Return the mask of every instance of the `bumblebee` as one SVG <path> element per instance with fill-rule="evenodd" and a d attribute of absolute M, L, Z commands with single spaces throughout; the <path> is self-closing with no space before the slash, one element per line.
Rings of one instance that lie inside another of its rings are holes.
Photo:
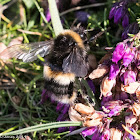
<path fill-rule="evenodd" d="M 14 45 L 6 49 L 1 53 L 0 54 L 0 58 L 3 59 L 8 59 L 14 57 L 18 58 L 23 60 L 23 62 L 31 62 L 37 59 L 39 54 L 41 57 L 45 57 L 44 71 L 43 73 L 45 81 L 45 88 L 50 97 L 56 101 L 58 101 L 64 103 L 68 103 L 68 104 L 75 101 L 77 96 L 76 92 L 73 91 L 74 87 L 73 83 L 74 83 L 76 77 L 84 77 L 87 75 L 89 67 L 87 59 L 87 51 L 89 47 L 88 46 L 86 35 L 83 29 L 75 29 L 74 31 L 70 30 L 65 30 L 57 36 L 54 40 L 27 44 Z"/>

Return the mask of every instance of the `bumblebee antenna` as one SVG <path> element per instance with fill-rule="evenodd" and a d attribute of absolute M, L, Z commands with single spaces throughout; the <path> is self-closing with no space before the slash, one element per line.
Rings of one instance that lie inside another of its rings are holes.
<path fill-rule="evenodd" d="M 95 28 L 91 29 L 84 30 L 84 32 L 89 32 L 95 30 L 93 29 Z"/>
<path fill-rule="evenodd" d="M 98 38 L 108 30 L 111 28 L 107 28 L 109 29 L 103 30 L 101 31 L 94 36 L 89 39 L 88 41 L 91 42 L 96 41 L 97 37 Z M 87 29 L 89 30 L 85 30 L 85 32 L 93 31 L 95 29 Z"/>

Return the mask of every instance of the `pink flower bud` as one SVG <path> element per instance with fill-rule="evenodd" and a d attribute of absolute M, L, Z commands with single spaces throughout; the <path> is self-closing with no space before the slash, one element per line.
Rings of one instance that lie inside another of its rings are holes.
<path fill-rule="evenodd" d="M 125 46 L 123 42 L 122 42 L 118 44 L 117 45 L 113 53 L 112 60 L 112 61 L 116 63 L 121 59 L 122 59 L 125 52 Z"/>

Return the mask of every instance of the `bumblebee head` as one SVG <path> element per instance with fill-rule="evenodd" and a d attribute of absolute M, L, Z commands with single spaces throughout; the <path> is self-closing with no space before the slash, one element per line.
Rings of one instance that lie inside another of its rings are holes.
<path fill-rule="evenodd" d="M 81 26 L 78 27 L 73 27 L 73 29 L 72 30 L 78 34 L 79 34 L 81 38 L 83 41 L 84 44 L 87 39 L 87 33 L 86 33 L 84 28 Z"/>
<path fill-rule="evenodd" d="M 57 37 L 54 41 L 54 51 L 57 51 L 66 52 L 64 53 L 68 52 L 68 53 L 75 47 L 79 47 L 83 49 L 84 49 L 84 46 L 83 41 L 79 34 L 71 30 L 65 30 L 64 32 L 57 36 Z"/>
<path fill-rule="evenodd" d="M 60 52 L 64 53 L 62 52 L 68 52 L 75 46 L 75 42 L 71 36 L 67 35 L 59 34 L 61 35 L 58 35 L 56 39 L 54 41 L 54 51 Z"/>

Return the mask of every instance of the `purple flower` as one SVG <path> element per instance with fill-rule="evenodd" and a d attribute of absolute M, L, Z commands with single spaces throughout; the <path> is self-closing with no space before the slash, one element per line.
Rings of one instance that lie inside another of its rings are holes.
<path fill-rule="evenodd" d="M 137 50 L 135 56 L 135 63 L 138 69 L 140 70 L 140 50 Z"/>
<path fill-rule="evenodd" d="M 60 127 L 59 129 L 58 127 L 57 133 L 61 133 L 67 131 L 69 129 L 66 127 Z"/>
<path fill-rule="evenodd" d="M 87 23 L 89 15 L 87 12 L 83 11 L 77 11 L 75 14 L 78 21 L 84 24 L 85 23 Z"/>
<path fill-rule="evenodd" d="M 48 98 L 48 94 L 47 94 L 45 89 L 44 88 L 41 95 L 41 99 L 40 103 L 43 104 Z"/>
<path fill-rule="evenodd" d="M 138 23 L 134 23 L 132 27 L 133 27 L 131 32 L 129 33 L 135 34 L 139 32 L 139 24 Z"/>
<path fill-rule="evenodd" d="M 103 107 L 102 105 L 103 109 L 104 107 L 105 109 L 110 111 L 116 107 L 118 107 L 116 109 L 122 106 L 123 106 L 123 101 L 117 100 L 115 101 L 110 101 L 105 103 Z M 114 112 L 114 111 L 113 110 L 113 112 Z"/>
<path fill-rule="evenodd" d="M 116 10 L 116 7 L 112 7 L 109 14 L 109 19 L 112 19 Z"/>
<path fill-rule="evenodd" d="M 63 109 L 64 105 L 65 104 L 59 103 L 58 102 L 56 109 L 56 111 L 61 111 Z"/>
<path fill-rule="evenodd" d="M 96 132 L 97 128 L 97 126 L 92 126 L 94 127 L 89 127 L 84 130 L 83 130 L 81 134 L 85 137 L 91 135 Z"/>
<path fill-rule="evenodd" d="M 56 109 L 56 111 L 60 112 L 59 117 L 58 115 L 57 121 L 64 121 L 69 120 L 68 115 L 68 111 L 70 106 L 68 105 L 70 104 L 65 104 L 58 102 Z M 67 130 L 68 130 L 68 127 L 60 127 L 60 129 L 59 127 L 57 131 L 58 133 L 63 132 Z M 75 127 L 69 127 L 69 132 L 70 131 L 72 131 L 77 128 Z"/>
<path fill-rule="evenodd" d="M 124 84 L 127 85 L 130 83 L 137 81 L 136 80 L 136 76 L 135 72 L 130 70 L 131 71 L 126 71 L 123 76 L 124 76 Z"/>
<path fill-rule="evenodd" d="M 122 24 L 122 25 L 124 28 L 128 26 L 129 24 L 129 18 L 128 14 L 126 14 L 123 19 Z"/>
<path fill-rule="evenodd" d="M 101 103 L 102 106 L 107 102 L 111 101 L 113 99 L 112 94 L 112 92 L 109 92 L 105 98 L 103 95 Z"/>
<path fill-rule="evenodd" d="M 128 1 L 122 0 L 120 2 L 116 2 L 111 9 L 109 15 L 109 19 L 112 19 L 114 16 L 114 23 L 117 24 L 122 21 L 122 25 L 123 27 L 127 27 L 129 23 L 128 9 L 127 5 L 128 7 Z"/>
<path fill-rule="evenodd" d="M 128 99 L 129 96 L 128 95 L 126 92 L 121 92 L 120 96 L 120 100 L 125 101 L 123 100 Z"/>
<path fill-rule="evenodd" d="M 128 136 L 129 140 L 135 140 L 134 136 L 130 134 Z"/>
<path fill-rule="evenodd" d="M 110 124 L 112 121 L 112 119 L 105 118 L 104 117 L 103 122 L 100 126 L 95 126 L 86 128 L 84 131 L 83 130 L 81 134 L 85 137 L 91 135 L 92 135 L 92 140 L 98 140 L 96 139 L 101 140 L 109 140 L 111 135 L 110 132 L 109 128 Z"/>
<path fill-rule="evenodd" d="M 117 106 L 115 107 L 109 112 L 108 116 L 110 117 L 114 116 L 118 116 L 119 115 L 119 111 L 120 113 L 123 108 L 122 106 Z"/>
<path fill-rule="evenodd" d="M 129 139 L 130 140 L 135 140 L 135 137 L 129 133 L 127 132 L 125 132 L 123 138 L 123 140 Z M 132 131 L 136 131 L 132 128 L 128 128 L 130 129 L 130 131 L 134 132 Z"/>
<path fill-rule="evenodd" d="M 56 103 L 55 99 L 53 98 L 49 98 L 51 99 L 51 103 L 54 103 L 52 104 Z"/>
<path fill-rule="evenodd" d="M 46 12 L 46 20 L 49 22 L 51 20 L 51 16 L 49 10 L 49 8 Z"/>
<path fill-rule="evenodd" d="M 126 67 L 130 64 L 133 59 L 135 55 L 134 48 L 127 48 L 124 54 L 123 59 L 123 65 Z"/>
<path fill-rule="evenodd" d="M 66 114 L 68 111 L 70 106 L 68 105 L 70 104 L 65 104 L 63 109 L 62 112 L 61 110 L 62 114 Z"/>
<path fill-rule="evenodd" d="M 121 36 L 123 40 L 128 38 L 128 34 L 127 36 L 128 32 L 129 31 L 125 31 L 121 34 L 123 35 Z"/>
<path fill-rule="evenodd" d="M 139 32 L 139 25 L 138 24 L 134 22 L 134 23 L 128 25 L 124 30 L 122 34 L 122 38 L 123 40 L 128 38 L 128 33 L 133 34 L 135 34 Z"/>
<path fill-rule="evenodd" d="M 122 59 L 125 52 L 125 44 L 122 42 L 121 42 L 118 44 L 117 45 L 113 53 L 112 60 L 112 61 L 116 63 L 121 59 Z"/>
<path fill-rule="evenodd" d="M 87 82 L 89 86 L 93 92 L 94 94 L 95 92 L 95 87 L 92 80 L 88 79 Z"/>
<path fill-rule="evenodd" d="M 60 114 L 57 119 L 57 121 L 65 121 L 66 117 L 66 115 L 62 114 Z"/>
<path fill-rule="evenodd" d="M 69 109 L 69 105 L 67 104 L 58 103 L 56 109 L 56 110 L 61 112 L 62 113 L 58 116 L 57 121 L 65 121 L 67 116 L 66 114 L 67 114 Z"/>
<path fill-rule="evenodd" d="M 109 129 L 105 129 L 102 134 L 101 139 L 102 140 L 109 140 L 111 135 Z"/>
<path fill-rule="evenodd" d="M 115 76 L 117 76 L 119 72 L 119 68 L 118 64 L 114 64 L 114 62 L 110 67 L 109 79 L 112 80 L 115 78 L 117 77 Z"/>
<path fill-rule="evenodd" d="M 124 74 L 127 68 L 125 67 L 121 68 L 120 71 L 119 75 L 121 75 L 119 77 L 122 83 L 123 81 L 124 83 L 124 78 L 123 74 Z"/>
<path fill-rule="evenodd" d="M 100 134 L 99 130 L 97 130 L 92 137 L 92 140 L 101 140 L 101 132 Z"/>
<path fill-rule="evenodd" d="M 104 112 L 108 113 L 109 118 L 110 117 L 119 115 L 119 114 L 124 108 L 128 107 L 128 104 L 124 104 L 124 102 L 120 100 L 116 100 L 114 101 L 110 101 L 105 103 L 103 107 L 102 105 L 102 110 L 103 108 Z"/>
<path fill-rule="evenodd" d="M 125 92 L 120 92 L 122 93 L 119 92 L 117 93 L 116 94 L 114 98 L 114 100 L 120 100 L 124 101 L 129 98 L 128 94 Z"/>
<path fill-rule="evenodd" d="M 77 127 L 78 126 L 70 126 L 69 129 L 70 132 L 74 131 Z"/>
<path fill-rule="evenodd" d="M 124 14 L 124 12 L 123 7 L 121 7 L 117 9 L 114 15 L 114 23 L 118 24 L 121 20 L 121 19 Z"/>

